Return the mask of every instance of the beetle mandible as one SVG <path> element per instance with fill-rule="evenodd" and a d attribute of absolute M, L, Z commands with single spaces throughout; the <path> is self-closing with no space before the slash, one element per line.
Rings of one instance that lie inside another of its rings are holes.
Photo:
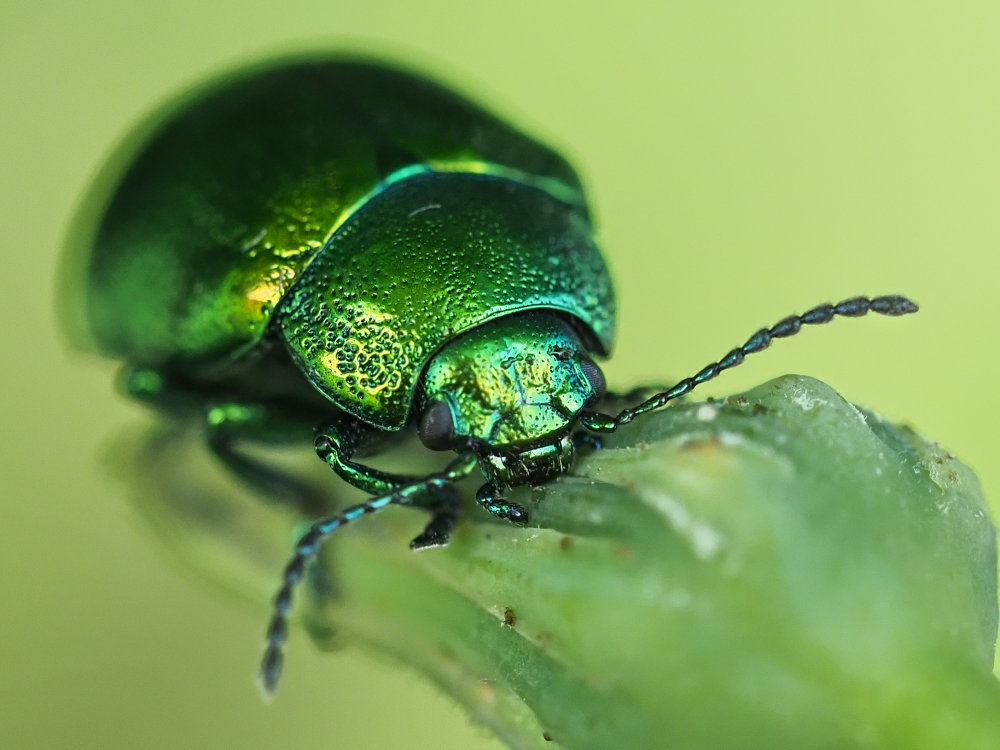
<path fill-rule="evenodd" d="M 338 527 L 393 504 L 424 508 L 431 518 L 410 546 L 419 549 L 446 544 L 460 509 L 452 485 L 478 468 L 484 479 L 475 499 L 489 514 L 521 525 L 529 520 L 525 508 L 503 497 L 509 487 L 541 484 L 570 470 L 580 445 L 600 448 L 600 436 L 676 399 L 780 338 L 839 316 L 911 314 L 918 307 L 904 296 L 858 297 L 785 318 L 679 383 L 611 416 L 594 409 L 605 395 L 604 377 L 594 359 L 610 355 L 615 319 L 613 287 L 593 233 L 582 186 L 566 160 L 459 96 L 416 76 L 375 63 L 333 57 L 273 62 L 218 79 L 155 114 L 110 162 L 90 198 L 96 223 L 81 231 L 89 253 L 84 313 L 94 347 L 127 363 L 122 381 L 126 392 L 176 417 L 202 420 L 210 449 L 246 482 L 288 490 L 280 476 L 237 450 L 242 441 L 274 442 L 315 432 L 315 451 L 340 477 L 373 497 L 313 524 L 297 543 L 275 601 L 260 675 L 267 691 L 277 685 L 294 589 L 324 539 Z M 414 428 L 427 448 L 458 453 L 444 469 L 421 478 L 391 474 L 355 461 L 389 435 Z"/>

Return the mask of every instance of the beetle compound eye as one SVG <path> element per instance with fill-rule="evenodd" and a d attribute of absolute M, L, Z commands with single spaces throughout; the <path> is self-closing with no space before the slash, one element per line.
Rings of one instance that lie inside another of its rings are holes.
<path fill-rule="evenodd" d="M 593 391 L 592 400 L 597 401 L 604 397 L 606 393 L 606 381 L 602 371 L 596 363 L 586 357 L 581 357 L 580 366 Z"/>
<path fill-rule="evenodd" d="M 436 400 L 431 402 L 421 417 L 418 428 L 418 432 L 420 439 L 425 446 L 433 450 L 447 450 L 450 446 L 454 425 L 450 406 L 445 401 Z"/>

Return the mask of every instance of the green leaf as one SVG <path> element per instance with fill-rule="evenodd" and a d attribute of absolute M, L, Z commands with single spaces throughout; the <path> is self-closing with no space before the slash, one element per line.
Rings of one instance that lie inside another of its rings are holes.
<path fill-rule="evenodd" d="M 607 448 L 580 459 L 571 476 L 511 496 L 534 513 L 529 529 L 499 524 L 472 508 L 448 548 L 411 553 L 406 546 L 424 519 L 397 509 L 344 530 L 332 539 L 304 593 L 303 620 L 320 645 L 354 641 L 385 651 L 427 675 L 514 748 L 566 747 L 573 750 L 619 748 L 990 748 L 1000 747 L 1000 689 L 991 672 L 997 623 L 996 535 L 974 474 L 940 447 L 846 402 L 824 383 L 789 375 L 722 402 L 680 404 L 639 419 L 610 438 Z M 288 516 L 238 492 L 193 487 L 195 472 L 164 482 L 154 466 L 192 459 L 162 438 L 138 457 L 148 482 L 138 507 L 166 539 L 202 573 L 258 603 L 262 618 L 294 536 Z"/>

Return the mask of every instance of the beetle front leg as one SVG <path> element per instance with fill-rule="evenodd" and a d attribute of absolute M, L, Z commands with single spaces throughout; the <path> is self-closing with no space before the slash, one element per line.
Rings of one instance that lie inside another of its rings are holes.
<path fill-rule="evenodd" d="M 457 523 L 461 510 L 461 505 L 456 488 L 452 485 L 447 485 L 437 488 L 430 488 L 426 495 L 436 504 L 423 506 L 433 514 L 422 532 L 410 542 L 410 549 L 419 550 L 442 546 L 446 545 Z"/>
<path fill-rule="evenodd" d="M 326 425 L 317 432 L 315 447 L 318 456 L 343 479 L 352 485 L 372 495 L 381 495 L 395 492 L 401 487 L 419 482 L 421 478 L 384 472 L 351 460 L 350 456 L 369 434 L 364 426 L 345 423 Z M 415 550 L 441 546 L 446 544 L 457 522 L 461 506 L 454 487 L 449 484 L 428 484 L 425 491 L 412 496 L 407 504 L 427 510 L 432 516 L 423 531 L 411 541 L 410 547 Z"/>
<path fill-rule="evenodd" d="M 504 500 L 498 487 L 492 484 L 483 484 L 476 493 L 476 502 L 494 516 L 507 520 L 516 525 L 523 526 L 528 522 L 529 515 L 527 510 L 521 505 Z"/>
<path fill-rule="evenodd" d="M 350 458 L 364 443 L 370 437 L 372 427 L 351 421 L 346 421 L 341 423 L 331 423 L 324 426 L 317 431 L 314 445 L 317 455 L 346 482 L 371 495 L 380 495 L 390 493 L 401 486 L 418 481 L 419 477 L 395 474 L 381 471 L 354 461 Z"/>

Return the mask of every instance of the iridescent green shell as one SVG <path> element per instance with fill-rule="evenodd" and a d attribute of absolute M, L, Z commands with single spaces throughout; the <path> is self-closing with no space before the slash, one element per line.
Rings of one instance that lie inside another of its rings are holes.
<path fill-rule="evenodd" d="M 406 423 L 413 392 L 432 353 L 457 335 L 495 318 L 534 308 L 556 309 L 583 323 L 591 349 L 606 353 L 611 344 L 613 300 L 607 272 L 586 219 L 573 207 L 538 189 L 507 179 L 474 174 L 438 173 L 410 177 L 379 194 L 344 224 L 306 270 L 281 305 L 279 323 L 296 360 L 314 385 L 341 407 L 368 422 L 387 429 L 397 429 Z"/>
<path fill-rule="evenodd" d="M 595 245 L 579 180 L 563 159 L 462 98 L 424 79 L 371 63 L 327 58 L 285 61 L 217 79 L 158 112 L 118 151 L 84 207 L 99 219 L 77 221 L 73 240 L 89 266 L 84 315 L 97 347 L 133 363 L 175 370 L 195 380 L 248 367 L 279 312 L 289 348 L 311 382 L 342 408 L 386 429 L 402 427 L 418 377 L 431 354 L 451 337 L 486 320 L 521 309 L 549 306 L 575 318 L 597 352 L 606 353 L 612 337 L 613 303 L 610 280 Z"/>

